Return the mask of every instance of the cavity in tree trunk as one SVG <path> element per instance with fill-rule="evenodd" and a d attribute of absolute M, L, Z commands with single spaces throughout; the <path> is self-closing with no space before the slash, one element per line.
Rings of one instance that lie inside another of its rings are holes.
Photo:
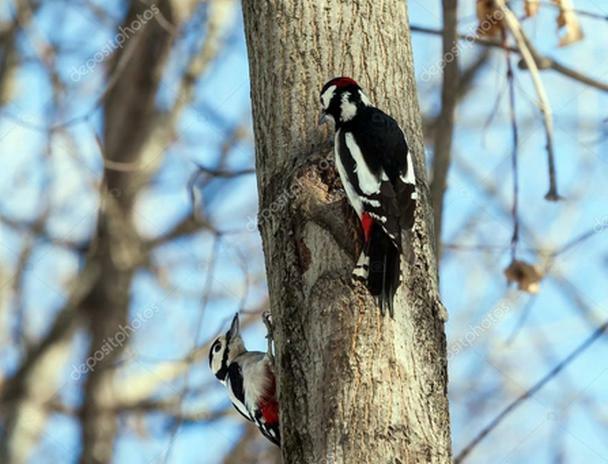
<path fill-rule="evenodd" d="M 424 157 L 406 8 L 402 0 L 317 1 L 313 0 L 244 0 L 243 6 L 249 57 L 260 209 L 259 225 L 263 241 L 276 342 L 284 458 L 285 463 L 449 463 L 450 444 L 443 306 L 439 302 L 433 249 L 432 220 L 424 174 Z M 334 166 L 330 132 L 317 126 L 320 86 L 329 79 L 344 74 L 357 80 L 376 105 L 397 119 L 404 129 L 415 159 L 420 199 L 415 227 L 407 237 L 415 257 L 402 259 L 402 284 L 395 297 L 395 319 L 381 317 L 378 307 L 362 285 L 351 283 L 351 273 L 361 242 L 358 222 L 344 196 Z"/>

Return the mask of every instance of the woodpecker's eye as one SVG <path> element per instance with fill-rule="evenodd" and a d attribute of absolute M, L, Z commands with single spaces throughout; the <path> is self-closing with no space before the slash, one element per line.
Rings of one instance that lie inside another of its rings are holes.
<path fill-rule="evenodd" d="M 221 344 L 217 344 L 214 349 L 215 354 L 216 353 L 219 352 L 221 348 Z"/>

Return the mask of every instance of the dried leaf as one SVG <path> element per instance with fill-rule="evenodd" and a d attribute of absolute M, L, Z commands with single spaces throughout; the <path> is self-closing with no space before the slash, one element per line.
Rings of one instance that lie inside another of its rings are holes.
<path fill-rule="evenodd" d="M 540 7 L 540 0 L 525 0 L 524 9 L 526 17 L 531 17 L 536 15 Z"/>
<path fill-rule="evenodd" d="M 504 28 L 504 15 L 500 8 L 495 4 L 494 0 L 477 0 L 476 9 L 479 24 L 477 30 L 477 34 L 480 36 L 495 36 L 500 35 Z"/>
<path fill-rule="evenodd" d="M 519 260 L 513 260 L 510 264 L 504 271 L 506 277 L 509 284 L 513 282 L 517 283 L 518 289 L 530 293 L 537 293 L 540 288 L 540 282 L 543 276 L 538 266 Z"/>
<path fill-rule="evenodd" d="M 560 12 L 557 18 L 558 31 L 562 29 L 562 32 L 559 43 L 560 48 L 566 46 L 581 40 L 584 36 L 580 23 L 577 16 L 574 11 L 573 0 L 552 0 L 560 8 Z"/>

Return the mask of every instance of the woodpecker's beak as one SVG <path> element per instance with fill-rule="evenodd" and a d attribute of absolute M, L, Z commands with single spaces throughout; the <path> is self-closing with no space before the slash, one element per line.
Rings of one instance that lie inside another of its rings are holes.
<path fill-rule="evenodd" d="M 325 111 L 321 111 L 321 113 L 318 121 L 318 125 L 320 126 L 328 122 L 328 118 L 329 119 Z"/>
<path fill-rule="evenodd" d="M 228 333 L 230 339 L 231 339 L 239 334 L 239 317 L 238 313 L 236 313 L 232 321 L 231 326 Z"/>

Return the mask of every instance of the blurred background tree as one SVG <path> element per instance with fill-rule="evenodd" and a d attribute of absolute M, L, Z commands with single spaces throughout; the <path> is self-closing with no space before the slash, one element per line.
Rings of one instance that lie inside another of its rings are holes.
<path fill-rule="evenodd" d="M 206 358 L 209 340 L 226 327 L 233 313 L 241 310 L 248 348 L 265 349 L 260 312 L 268 307 L 263 254 L 259 236 L 248 67 L 240 3 L 230 0 L 103 1 L 11 0 L 0 4 L 0 275 L 1 457 L 2 463 L 49 462 L 237 463 L 276 462 L 278 453 L 233 411 L 221 386 L 209 375 Z M 463 462 L 604 462 L 608 460 L 607 355 L 606 341 L 586 344 L 572 357 L 574 350 L 605 326 L 607 297 L 606 120 L 608 6 L 598 1 L 460 1 L 426 2 L 412 0 L 408 3 L 419 101 L 422 108 L 438 240 L 441 295 L 451 317 L 447 322 L 450 407 L 454 456 Z M 541 388 L 499 417 L 502 411 L 545 378 Z"/>

